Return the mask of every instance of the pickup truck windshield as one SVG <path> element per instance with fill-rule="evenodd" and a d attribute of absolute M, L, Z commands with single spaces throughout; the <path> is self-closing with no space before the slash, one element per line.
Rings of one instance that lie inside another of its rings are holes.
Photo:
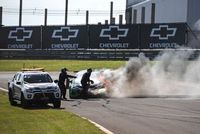
<path fill-rule="evenodd" d="M 24 75 L 24 82 L 31 83 L 52 83 L 53 81 L 49 75 L 47 74 L 27 74 L 29 75 Z"/>

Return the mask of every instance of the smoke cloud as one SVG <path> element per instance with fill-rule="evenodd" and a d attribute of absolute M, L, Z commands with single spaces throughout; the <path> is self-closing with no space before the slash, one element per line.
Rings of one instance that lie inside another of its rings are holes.
<path fill-rule="evenodd" d="M 171 51 L 166 51 L 162 53 L 157 57 L 156 57 L 154 61 L 150 61 L 145 55 L 141 53 L 138 57 L 134 57 L 129 60 L 124 67 L 114 70 L 105 69 L 102 73 L 103 78 L 102 81 L 104 83 L 108 93 L 112 97 L 136 97 L 169 96 L 200 97 L 200 58 L 192 61 L 188 60 L 193 53 L 192 51 L 185 50 L 169 50 Z"/>
<path fill-rule="evenodd" d="M 200 57 L 192 61 L 188 59 L 193 55 L 193 51 L 187 49 L 180 48 L 184 50 L 172 50 L 163 52 L 152 61 L 149 60 L 145 55 L 141 53 L 138 57 L 134 57 L 129 60 L 124 67 L 122 67 L 116 70 L 104 70 L 102 74 L 103 76 L 102 82 L 104 83 L 107 90 L 109 96 L 114 97 L 138 97 L 144 96 L 142 97 L 161 96 L 175 96 L 196 97 L 200 97 Z M 191 37 L 189 40 L 188 46 L 192 48 L 200 48 L 200 18 L 195 24 L 194 29 L 195 29 L 192 33 Z"/>
<path fill-rule="evenodd" d="M 112 70 L 106 69 L 102 71 L 102 76 L 101 80 L 104 84 L 106 88 L 108 95 L 112 97 L 149 97 L 156 96 L 154 97 L 164 96 L 168 96 L 195 97 L 200 97 L 200 57 L 194 60 L 189 60 L 194 53 L 191 49 L 185 48 L 181 48 L 177 50 L 164 51 L 157 56 L 153 61 L 149 61 L 149 59 L 142 53 L 137 56 L 139 57 L 134 57 L 129 60 L 124 67 L 122 67 L 116 70 Z M 193 48 L 200 48 L 200 18 L 195 24 L 194 29 L 195 29 L 191 39 L 189 39 L 188 47 Z"/>

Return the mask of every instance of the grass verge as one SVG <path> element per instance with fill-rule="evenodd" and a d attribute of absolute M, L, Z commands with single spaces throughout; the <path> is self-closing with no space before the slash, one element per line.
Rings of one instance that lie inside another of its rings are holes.
<path fill-rule="evenodd" d="M 22 69 L 20 68 L 27 67 L 41 67 L 45 68 L 46 71 L 60 71 L 61 68 L 65 67 L 69 69 L 71 71 L 78 71 L 83 70 L 88 68 L 99 69 L 106 68 L 115 69 L 120 67 L 124 65 L 125 63 L 125 61 L 97 61 L 79 60 L 0 60 L 0 71 L 18 71 Z"/>
<path fill-rule="evenodd" d="M 0 133 L 7 134 L 105 134 L 97 128 L 92 124 L 86 120 L 84 120 L 77 116 L 71 113 L 64 111 L 61 110 L 48 108 L 49 109 L 23 109 L 19 107 L 10 106 L 9 101 L 8 103 L 7 93 L 0 91 Z"/>

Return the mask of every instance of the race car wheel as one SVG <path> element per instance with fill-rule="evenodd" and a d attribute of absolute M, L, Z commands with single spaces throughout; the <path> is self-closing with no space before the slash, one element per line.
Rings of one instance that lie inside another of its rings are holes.
<path fill-rule="evenodd" d="M 54 108 L 60 108 L 61 104 L 61 100 L 55 100 L 53 103 Z"/>
<path fill-rule="evenodd" d="M 27 108 L 28 107 L 28 103 L 26 99 L 25 100 L 24 95 L 25 94 L 21 93 L 21 105 L 23 108 Z"/>
<path fill-rule="evenodd" d="M 9 99 L 10 105 L 15 106 L 18 104 L 16 103 L 18 102 L 14 101 L 13 95 L 11 90 L 9 89 L 8 95 Z"/>

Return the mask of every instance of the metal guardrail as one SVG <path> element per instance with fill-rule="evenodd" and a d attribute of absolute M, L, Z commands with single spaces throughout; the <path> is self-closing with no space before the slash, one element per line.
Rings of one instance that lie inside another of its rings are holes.
<path fill-rule="evenodd" d="M 146 57 L 147 57 L 151 60 L 158 56 L 164 50 L 92 50 L 88 49 L 90 50 L 0 50 L 0 59 L 67 59 L 71 60 L 72 59 L 77 60 L 75 59 L 82 60 L 127 60 L 132 57 L 138 57 L 138 56 L 140 53 L 144 53 Z M 200 51 L 200 50 L 195 50 L 191 49 L 192 52 L 193 50 L 193 54 L 190 57 L 190 59 L 195 59 L 195 58 L 199 57 Z"/>
<path fill-rule="evenodd" d="M 151 59 L 155 57 L 159 52 L 160 51 L 149 51 L 131 50 L 0 50 L 0 59 L 73 59 L 92 60 L 127 60 L 131 57 L 136 57 L 142 52 L 148 57 Z"/>

